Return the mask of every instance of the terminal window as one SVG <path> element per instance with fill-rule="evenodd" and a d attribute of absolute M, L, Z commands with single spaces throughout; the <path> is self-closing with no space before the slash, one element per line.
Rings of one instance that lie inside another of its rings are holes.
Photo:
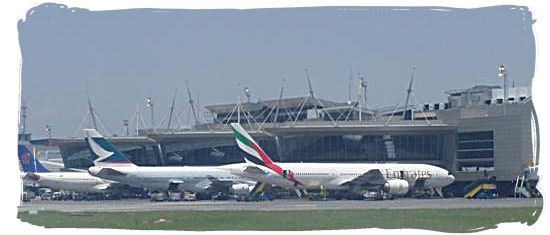
<path fill-rule="evenodd" d="M 468 132 L 458 133 L 457 140 L 456 158 L 458 162 L 457 165 L 459 171 L 466 171 L 467 168 L 469 172 L 472 169 L 485 169 L 494 165 L 494 136 L 493 131 L 479 131 L 477 132 Z"/>
<path fill-rule="evenodd" d="M 371 134 L 367 135 L 355 134 L 329 135 L 310 135 L 287 137 L 282 139 L 283 157 L 285 161 L 294 162 L 304 161 L 305 162 L 352 162 L 396 160 L 441 160 L 443 153 L 443 145 L 447 135 L 440 133 L 420 133 L 418 134 L 399 134 L 395 135 L 381 134 Z"/>

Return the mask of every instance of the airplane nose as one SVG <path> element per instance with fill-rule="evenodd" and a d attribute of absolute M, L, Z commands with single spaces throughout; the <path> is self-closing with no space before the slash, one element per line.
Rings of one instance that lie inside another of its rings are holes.
<path fill-rule="evenodd" d="M 452 184 L 455 180 L 455 177 L 454 176 L 449 174 L 448 176 L 447 174 L 447 185 L 448 185 Z"/>

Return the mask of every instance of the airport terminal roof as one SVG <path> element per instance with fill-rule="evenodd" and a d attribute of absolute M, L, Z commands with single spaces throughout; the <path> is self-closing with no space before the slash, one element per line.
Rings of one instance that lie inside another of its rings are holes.
<path fill-rule="evenodd" d="M 483 92 L 489 90 L 500 88 L 501 88 L 500 86 L 490 85 L 478 85 L 469 88 L 461 89 L 456 89 L 450 90 L 445 92 L 445 94 L 451 95 L 455 94 L 470 93 Z"/>
<path fill-rule="evenodd" d="M 242 105 L 250 111 L 255 111 L 260 110 L 264 107 L 270 108 L 275 107 L 279 104 L 279 109 L 290 108 L 299 108 L 303 104 L 307 97 L 295 97 L 291 98 L 288 98 L 268 100 L 261 100 L 255 103 L 253 102 L 244 102 Z M 222 104 L 205 106 L 206 109 L 213 113 L 227 113 L 233 111 L 237 105 L 235 102 L 230 104 Z M 345 103 L 336 102 L 323 99 L 317 98 L 320 102 L 324 108 L 343 106 L 348 105 Z M 303 106 L 314 106 L 314 100 L 310 99 L 307 99 L 307 103 Z"/>
<path fill-rule="evenodd" d="M 125 137 L 106 137 L 110 142 L 116 145 L 117 144 L 154 144 L 156 141 L 146 136 L 127 136 Z M 65 145 L 63 146 L 72 145 L 80 145 L 84 143 L 84 137 L 79 138 L 60 138 L 44 139 L 39 142 L 35 142 L 31 141 L 31 143 L 38 145 L 58 146 Z"/>

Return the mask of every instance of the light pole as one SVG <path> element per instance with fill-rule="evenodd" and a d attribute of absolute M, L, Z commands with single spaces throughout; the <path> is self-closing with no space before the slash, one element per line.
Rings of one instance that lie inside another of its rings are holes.
<path fill-rule="evenodd" d="M 502 101 L 503 107 L 503 112 L 505 116 L 506 114 L 506 105 L 508 101 L 507 80 L 506 82 L 506 71 L 503 64 L 502 64 L 497 67 L 498 72 L 498 76 L 503 82 L 503 103 Z"/>
<path fill-rule="evenodd" d="M 23 105 L 21 107 L 21 117 L 22 123 L 20 127 L 20 132 L 23 134 L 27 133 L 26 132 L 26 124 L 27 112 L 27 107 L 24 102 Z"/>
<path fill-rule="evenodd" d="M 359 103 L 359 121 L 362 121 L 362 112 L 365 107 L 366 109 L 366 88 L 367 88 L 365 80 L 363 76 L 362 77 L 360 72 L 359 74 L 360 78 L 360 82 L 359 87 L 360 89 L 359 94 L 360 92 Z"/>
<path fill-rule="evenodd" d="M 48 138 L 51 139 L 52 135 L 52 130 L 50 125 L 46 124 L 45 128 L 46 128 L 47 133 L 48 131 Z"/>
<path fill-rule="evenodd" d="M 151 129 L 154 129 L 154 112 L 152 98 L 149 96 L 148 95 L 146 102 L 146 106 L 149 107 L 150 107 L 151 111 Z"/>
<path fill-rule="evenodd" d="M 247 103 L 250 103 L 250 97 L 251 97 L 249 88 L 246 86 L 245 85 L 244 90 L 245 94 L 247 98 Z"/>

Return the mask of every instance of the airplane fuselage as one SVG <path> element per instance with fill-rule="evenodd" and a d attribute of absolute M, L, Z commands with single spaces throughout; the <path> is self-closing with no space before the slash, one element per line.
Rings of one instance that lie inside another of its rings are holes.
<path fill-rule="evenodd" d="M 36 179 L 31 180 L 29 179 L 24 179 L 25 182 L 33 183 L 37 183 L 41 187 L 45 187 L 53 189 L 60 190 L 80 192 L 87 192 L 96 193 L 105 192 L 105 187 L 100 186 L 109 184 L 109 182 L 97 177 L 95 177 L 86 172 L 45 172 L 41 173 L 32 173 Z M 26 174 L 22 174 L 22 178 L 24 178 Z"/>
<path fill-rule="evenodd" d="M 371 170 L 379 170 L 386 180 L 395 179 L 400 179 L 408 181 L 411 186 L 418 179 L 424 179 L 424 188 L 441 188 L 450 184 L 454 181 L 454 177 L 449 175 L 448 171 L 435 166 L 424 164 L 388 164 L 350 163 L 276 163 L 283 169 L 292 171 L 296 180 L 303 184 L 302 187 L 309 189 L 319 189 L 322 187 L 327 190 L 349 190 L 354 186 L 346 183 L 354 179 Z M 297 185 L 280 175 L 263 166 L 254 165 L 264 170 L 267 174 L 251 173 L 244 171 L 246 164 L 230 164 L 232 165 L 221 166 L 221 168 L 228 170 L 237 175 L 254 180 L 289 188 L 295 188 Z"/>
<path fill-rule="evenodd" d="M 191 166 L 157 167 L 128 166 L 116 167 L 116 166 L 102 167 L 95 166 L 88 169 L 93 176 L 98 174 L 102 168 L 110 168 L 123 174 L 119 175 L 113 174 L 108 175 L 102 174 L 97 176 L 111 180 L 136 186 L 145 188 L 152 191 L 167 191 L 169 187 L 170 183 L 178 183 L 178 188 L 185 191 L 196 192 L 202 191 L 207 189 L 211 182 L 210 178 L 214 178 L 218 180 L 240 182 L 246 182 L 250 181 L 232 173 L 215 167 Z"/>

